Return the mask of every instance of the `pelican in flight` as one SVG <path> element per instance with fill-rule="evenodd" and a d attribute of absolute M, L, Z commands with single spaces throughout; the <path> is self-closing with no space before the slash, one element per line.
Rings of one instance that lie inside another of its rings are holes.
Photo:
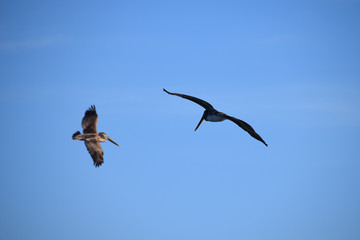
<path fill-rule="evenodd" d="M 85 141 L 85 145 L 93 160 L 95 167 L 99 167 L 104 161 L 103 156 L 103 151 L 101 147 L 99 142 L 104 142 L 108 140 L 116 145 L 120 147 L 117 143 L 110 138 L 106 133 L 102 132 L 97 133 L 97 124 L 98 114 L 97 116 L 95 105 L 91 105 L 85 113 L 85 115 L 82 120 L 83 135 L 78 131 L 73 134 L 72 139 L 75 140 Z"/>
<path fill-rule="evenodd" d="M 166 93 L 187 99 L 196 103 L 205 108 L 205 110 L 199 122 L 194 131 L 196 131 L 204 120 L 214 122 L 218 122 L 223 121 L 227 119 L 233 122 L 246 131 L 253 137 L 261 142 L 267 146 L 268 146 L 265 141 L 261 138 L 249 124 L 239 119 L 230 116 L 225 114 L 225 113 L 220 112 L 213 108 L 213 106 L 207 102 L 201 99 L 191 96 L 183 94 L 175 93 L 168 92 L 166 89 L 163 89 Z"/>

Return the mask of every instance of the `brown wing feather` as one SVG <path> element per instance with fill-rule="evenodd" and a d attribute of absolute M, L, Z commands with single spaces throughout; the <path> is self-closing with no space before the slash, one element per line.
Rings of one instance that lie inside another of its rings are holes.
<path fill-rule="evenodd" d="M 94 138 L 95 139 L 86 140 L 85 143 L 86 147 L 92 158 L 94 163 L 95 167 L 99 167 L 104 161 L 103 156 L 103 151 L 100 145 L 99 141 L 98 141 Z"/>
<path fill-rule="evenodd" d="M 85 115 L 82 120 L 82 123 L 83 133 L 97 133 L 97 124 L 98 114 L 97 116 L 95 105 L 90 106 L 88 109 L 85 113 Z"/>
<path fill-rule="evenodd" d="M 168 92 L 166 89 L 163 89 L 166 93 L 184 98 L 194 102 L 200 105 L 206 109 L 210 110 L 214 109 L 212 105 L 205 101 L 201 99 L 191 96 L 183 94 L 175 93 Z"/>
<path fill-rule="evenodd" d="M 251 136 L 265 144 L 267 146 L 268 146 L 265 141 L 261 138 L 249 124 L 241 120 L 227 115 L 223 113 L 222 114 L 226 119 L 230 120 L 236 124 L 244 130 L 248 132 Z"/>

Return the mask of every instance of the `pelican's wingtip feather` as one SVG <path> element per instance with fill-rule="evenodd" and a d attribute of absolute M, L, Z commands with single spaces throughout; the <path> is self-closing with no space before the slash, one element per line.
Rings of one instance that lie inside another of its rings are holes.
<path fill-rule="evenodd" d="M 87 111 L 96 111 L 96 109 L 95 105 L 91 105 L 88 109 Z"/>

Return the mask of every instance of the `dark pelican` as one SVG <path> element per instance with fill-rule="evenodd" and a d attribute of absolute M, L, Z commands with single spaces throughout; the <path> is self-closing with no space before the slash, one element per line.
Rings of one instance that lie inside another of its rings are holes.
<path fill-rule="evenodd" d="M 173 93 L 167 91 L 167 90 L 163 89 L 166 93 L 184 98 L 194 102 L 205 108 L 205 110 L 200 121 L 194 131 L 196 131 L 201 124 L 204 120 L 214 122 L 218 122 L 223 121 L 227 119 L 230 120 L 246 131 L 253 137 L 268 146 L 264 140 L 260 137 L 250 125 L 245 122 L 241 120 L 227 115 L 214 109 L 212 105 L 205 101 L 201 99 L 191 96 L 183 94 Z"/>
<path fill-rule="evenodd" d="M 73 140 L 78 140 L 85 141 L 85 145 L 93 160 L 95 167 L 99 167 L 104 161 L 103 156 L 103 151 L 101 147 L 99 142 L 104 142 L 108 140 L 118 146 L 120 146 L 116 142 L 111 139 L 108 135 L 103 132 L 99 132 L 97 135 L 97 124 L 98 114 L 97 116 L 95 105 L 91 105 L 85 113 L 85 115 L 82 120 L 83 135 L 79 131 L 75 132 L 72 137 Z"/>

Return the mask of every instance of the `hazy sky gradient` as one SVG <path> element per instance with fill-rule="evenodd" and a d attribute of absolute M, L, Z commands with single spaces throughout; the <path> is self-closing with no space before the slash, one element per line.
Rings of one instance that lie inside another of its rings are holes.
<path fill-rule="evenodd" d="M 360 238 L 360 170 L 358 138 L 360 131 L 360 2 L 354 0 L 276 1 L 151 1 L 0 1 L 0 84 L 2 165 L 0 169 L 0 239 L 96 239 L 159 240 L 208 239 L 341 240 L 356 240 Z M 81 120 L 86 109 L 94 103 L 99 116 L 98 131 L 103 131 L 120 144 L 120 148 L 108 142 L 103 144 L 105 164 L 96 169 L 83 143 L 71 140 L 71 135 L 81 128 Z M 194 129 L 204 110 L 192 102 L 164 93 L 162 89 L 195 96 L 210 102 L 218 110 L 248 122 L 268 144 L 268 149 L 229 120 L 219 123 L 204 122 L 195 133 Z"/>

